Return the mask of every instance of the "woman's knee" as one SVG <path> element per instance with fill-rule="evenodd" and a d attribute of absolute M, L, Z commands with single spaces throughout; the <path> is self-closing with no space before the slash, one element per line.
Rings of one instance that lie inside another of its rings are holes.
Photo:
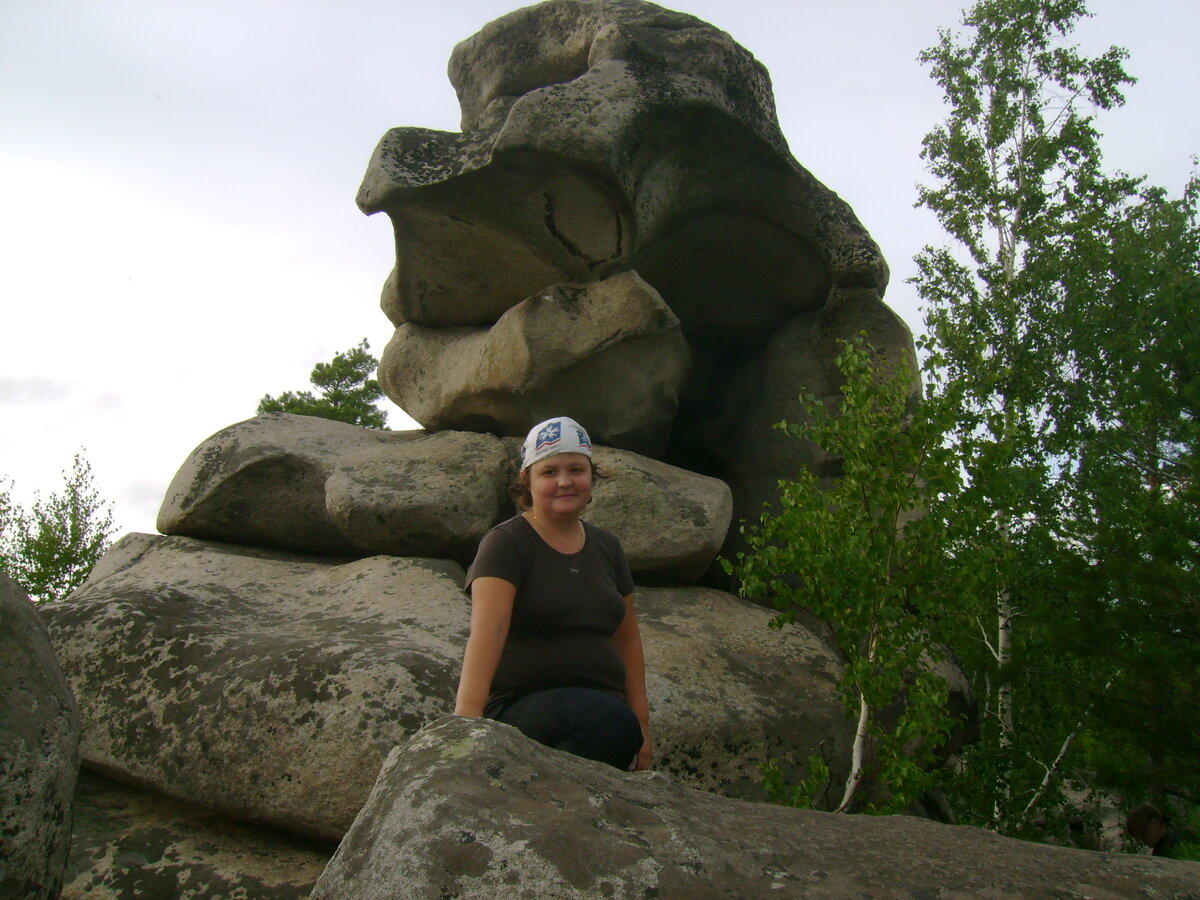
<path fill-rule="evenodd" d="M 619 768 L 627 767 L 642 745 L 641 726 L 631 708 L 619 698 L 604 692 L 583 688 L 559 688 L 526 695 L 508 705 L 494 717 L 515 726 L 529 737 L 549 746 L 586 758 L 607 762 Z"/>
<path fill-rule="evenodd" d="M 575 715 L 568 731 L 557 747 L 580 756 L 609 763 L 619 768 L 627 767 L 641 746 L 643 740 L 640 723 L 630 707 L 617 697 L 597 691 L 590 691 L 572 698 Z"/>

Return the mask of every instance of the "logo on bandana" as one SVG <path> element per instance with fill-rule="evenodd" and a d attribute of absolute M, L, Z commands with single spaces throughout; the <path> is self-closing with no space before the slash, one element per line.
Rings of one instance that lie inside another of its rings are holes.
<path fill-rule="evenodd" d="M 539 431 L 536 439 L 535 448 L 535 456 L 545 448 L 551 447 L 559 443 L 561 439 L 561 423 L 557 421 L 552 421 Z"/>
<path fill-rule="evenodd" d="M 560 416 L 540 423 L 530 430 L 521 448 L 521 457 L 522 471 L 534 462 L 561 453 L 580 453 L 591 457 L 592 447 L 587 431 L 578 423 L 568 417 Z"/>

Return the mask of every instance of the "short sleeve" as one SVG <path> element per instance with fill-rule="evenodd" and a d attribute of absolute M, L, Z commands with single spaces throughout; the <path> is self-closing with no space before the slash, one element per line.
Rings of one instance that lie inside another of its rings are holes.
<path fill-rule="evenodd" d="M 474 560 L 467 571 L 464 589 L 469 591 L 472 581 L 480 577 L 498 577 L 519 588 L 522 582 L 525 567 L 513 536 L 507 530 L 497 527 L 489 531 L 481 541 Z"/>

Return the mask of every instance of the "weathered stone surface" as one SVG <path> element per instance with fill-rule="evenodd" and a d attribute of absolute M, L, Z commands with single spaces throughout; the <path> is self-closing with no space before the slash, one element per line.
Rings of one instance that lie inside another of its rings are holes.
<path fill-rule="evenodd" d="M 494 898 L 498 897 L 696 900 L 755 897 L 908 900 L 931 897 L 1028 898 L 1086 897 L 1095 900 L 1153 897 L 1195 900 L 1200 894 L 1197 864 L 1153 858 L 1062 849 L 1007 839 L 979 829 L 942 825 L 910 817 L 847 816 L 737 801 L 683 787 L 656 773 L 625 773 L 541 747 L 507 726 L 478 719 L 445 718 L 391 752 L 370 797 L 314 889 L 312 900 L 375 900 L 379 898 Z"/>
<path fill-rule="evenodd" d="M 380 554 L 445 557 L 469 561 L 479 540 L 506 509 L 509 453 L 495 436 L 464 433 L 384 432 L 319 418 L 275 413 L 259 416 L 231 426 L 203 441 L 186 460 L 168 488 L 158 518 L 158 529 L 166 534 L 330 555 L 361 556 Z"/>
<path fill-rule="evenodd" d="M 342 564 L 168 536 L 130 535 L 109 552 L 84 589 L 41 612 L 83 712 L 82 756 L 86 765 L 100 772 L 241 818 L 325 838 L 340 839 L 369 790 L 382 759 L 393 745 L 451 707 L 469 617 L 460 568 L 452 562 L 380 556 Z"/>
<path fill-rule="evenodd" d="M 73 793 L 79 765 L 80 720 L 75 700 L 58 663 L 45 628 L 28 596 L 0 571 L 0 897 L 33 900 L 57 897 L 62 885 L 71 831 Z"/>
<path fill-rule="evenodd" d="M 385 753 L 421 726 L 451 710 L 470 615 L 460 569 L 451 562 L 383 557 L 340 563 L 185 539 L 136 535 L 125 538 L 103 559 L 86 587 L 42 614 L 84 711 L 82 753 L 86 765 L 102 773 L 241 818 L 326 838 L 339 838 L 364 800 Z M 842 757 L 851 731 L 836 693 L 838 662 L 821 641 L 803 630 L 771 631 L 768 610 L 718 591 L 695 588 L 639 588 L 638 597 L 658 765 L 696 786 L 739 796 L 757 796 L 760 762 L 779 755 L 789 776 L 824 742 L 830 755 Z"/>
<path fill-rule="evenodd" d="M 837 693 L 840 661 L 819 638 L 802 628 L 770 630 L 771 611 L 721 591 L 699 588 L 638 588 L 636 601 L 646 660 L 655 766 L 691 786 L 738 798 L 755 799 L 762 797 L 760 764 L 777 758 L 784 776 L 795 784 L 807 775 L 806 765 L 810 755 L 823 754 L 832 761 L 835 783 L 844 777 L 853 729 Z"/>
<path fill-rule="evenodd" d="M 325 483 L 325 506 L 330 519 L 356 548 L 374 554 L 440 557 L 465 562 L 472 559 L 480 539 L 495 522 L 507 514 L 512 505 L 507 493 L 511 465 L 509 453 L 504 444 L 492 435 L 442 431 L 405 442 L 386 453 L 340 465 Z"/>
<path fill-rule="evenodd" d="M 120 900 L 137 897 L 179 900 L 207 900 L 242 897 L 257 900 L 305 900 L 333 852 L 335 845 L 240 822 L 84 771 L 80 775 L 75 797 L 75 825 L 62 900 Z"/>
<path fill-rule="evenodd" d="M 632 569 L 642 581 L 676 585 L 694 583 L 713 562 L 725 538 L 732 513 L 732 499 L 729 487 L 718 479 L 699 475 L 643 456 L 598 446 L 594 452 L 595 463 L 608 477 L 597 481 L 593 491 L 593 501 L 584 518 L 619 535 Z"/>
<path fill-rule="evenodd" d="M 367 212 L 386 210 L 397 226 L 397 265 L 384 306 L 394 320 L 439 326 L 487 324 L 510 306 L 550 284 L 601 278 L 646 262 L 658 273 L 687 255 L 691 268 L 718 275 L 733 262 L 720 284 L 740 283 L 737 305 L 712 286 L 683 305 L 701 321 L 730 322 L 743 335 L 790 309 L 822 304 L 829 281 L 886 284 L 886 269 L 874 244 L 846 205 L 794 162 L 778 127 L 768 73 L 751 55 L 711 24 L 647 3 L 606 0 L 552 0 L 503 16 L 454 49 L 449 72 L 462 106 L 462 136 L 396 128 L 381 141 L 359 192 L 359 205 Z M 472 265 L 465 255 L 506 260 L 504 267 Z M 676 272 L 664 281 L 704 283 L 703 275 Z M 649 278 L 673 307 L 664 286 Z"/>
<path fill-rule="evenodd" d="M 461 429 L 523 437 L 531 426 L 553 415 L 569 415 L 586 424 L 593 441 L 654 456 L 663 452 L 676 414 L 679 393 L 687 375 L 690 353 L 676 318 L 657 292 L 631 271 L 593 284 L 558 284 L 508 309 L 490 328 L 429 328 L 410 323 L 400 325 L 382 356 L 378 377 L 386 393 L 428 430 Z"/>

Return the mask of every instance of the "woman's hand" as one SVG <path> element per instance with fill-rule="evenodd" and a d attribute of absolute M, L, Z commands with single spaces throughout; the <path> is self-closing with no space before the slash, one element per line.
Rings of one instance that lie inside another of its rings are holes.
<path fill-rule="evenodd" d="M 630 767 L 630 771 L 643 771 L 649 769 L 652 761 L 652 750 L 648 726 L 643 725 L 643 743 L 634 760 Z"/>
<path fill-rule="evenodd" d="M 634 604 L 634 595 L 625 596 L 626 613 L 624 619 L 613 636 L 613 641 L 625 667 L 626 673 L 625 689 L 626 701 L 635 714 L 641 726 L 643 742 L 630 769 L 635 772 L 649 768 L 652 757 L 648 702 L 646 687 L 644 655 Z"/>

